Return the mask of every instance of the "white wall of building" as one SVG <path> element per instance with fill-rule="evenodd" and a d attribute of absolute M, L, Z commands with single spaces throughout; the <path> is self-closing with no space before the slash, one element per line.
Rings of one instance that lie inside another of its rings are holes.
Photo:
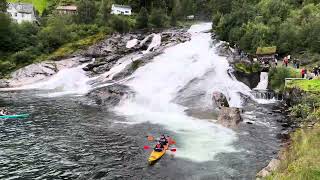
<path fill-rule="evenodd" d="M 32 22 L 36 21 L 36 17 L 35 17 L 34 13 L 25 13 L 19 12 L 15 9 L 9 9 L 8 7 L 7 11 L 11 17 L 13 19 L 18 23 L 22 23 L 24 21 Z"/>
<path fill-rule="evenodd" d="M 121 7 L 116 6 L 112 5 L 111 14 L 119 15 L 120 14 L 127 15 L 131 15 L 132 13 L 132 12 L 131 8 Z"/>

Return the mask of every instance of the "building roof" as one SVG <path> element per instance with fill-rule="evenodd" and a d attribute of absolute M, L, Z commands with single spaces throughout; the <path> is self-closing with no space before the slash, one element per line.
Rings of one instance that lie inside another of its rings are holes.
<path fill-rule="evenodd" d="M 70 6 L 59 6 L 55 9 L 58 10 L 63 10 L 72 11 L 76 11 L 77 10 L 77 6 L 73 5 L 68 5 Z"/>
<path fill-rule="evenodd" d="M 16 9 L 18 12 L 23 13 L 32 13 L 34 12 L 34 8 L 32 4 L 24 3 L 8 3 L 8 9 Z"/>
<path fill-rule="evenodd" d="M 272 46 L 270 47 L 258 47 L 256 53 L 256 55 L 268 55 L 275 54 L 277 49 L 277 48 L 276 46 Z"/>
<path fill-rule="evenodd" d="M 131 6 L 127 5 L 123 5 L 113 4 L 112 6 L 116 8 L 123 8 L 128 9 L 132 9 Z"/>

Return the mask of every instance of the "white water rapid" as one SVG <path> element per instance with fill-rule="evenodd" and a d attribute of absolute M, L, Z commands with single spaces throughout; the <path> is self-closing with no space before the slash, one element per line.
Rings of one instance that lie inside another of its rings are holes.
<path fill-rule="evenodd" d="M 266 72 L 261 72 L 260 79 L 260 81 L 256 88 L 253 89 L 260 90 L 267 90 L 268 84 L 268 73 Z"/>
<path fill-rule="evenodd" d="M 201 91 L 206 93 L 206 103 L 211 104 L 212 91 L 220 91 L 229 97 L 231 106 L 240 107 L 242 102 L 239 93 L 250 95 L 250 88 L 230 77 L 227 72 L 230 67 L 226 58 L 218 56 L 215 52 L 215 47 L 212 45 L 211 34 L 205 32 L 211 29 L 211 23 L 204 23 L 192 26 L 189 31 L 192 35 L 191 41 L 180 44 L 165 50 L 164 54 L 157 57 L 150 63 L 138 69 L 133 75 L 133 77 L 127 84 L 136 92 L 136 96 L 131 99 L 124 100 L 115 110 L 120 114 L 127 116 L 130 123 L 135 122 L 140 123 L 147 122 L 160 125 L 177 134 L 178 148 L 177 156 L 197 162 L 203 162 L 213 160 L 215 155 L 222 152 L 233 152 L 235 150 L 231 144 L 237 139 L 235 133 L 231 130 L 217 125 L 209 120 L 201 120 L 188 116 L 185 112 L 186 108 L 173 102 L 174 98 L 178 96 L 179 90 L 183 88 L 194 79 L 198 77 L 199 81 L 195 85 L 191 87 L 192 91 Z"/>
<path fill-rule="evenodd" d="M 7 91 L 16 90 L 28 90 L 32 89 L 43 90 L 48 90 L 51 91 L 45 94 L 39 94 L 42 96 L 54 97 L 72 94 L 76 95 L 79 94 L 84 94 L 88 92 L 91 88 L 89 84 L 87 83 L 91 80 L 86 75 L 82 68 L 88 64 L 83 64 L 83 65 L 76 67 L 67 69 L 63 69 L 56 74 L 44 80 L 40 81 L 39 82 L 15 88 L 4 88 L 0 90 L 9 90 Z"/>
<path fill-rule="evenodd" d="M 154 49 L 159 47 L 161 44 L 161 35 L 159 34 L 153 34 L 153 37 L 151 42 L 147 50 L 142 52 L 144 53 L 142 54 L 146 54 L 149 53 L 149 52 L 154 50 Z"/>

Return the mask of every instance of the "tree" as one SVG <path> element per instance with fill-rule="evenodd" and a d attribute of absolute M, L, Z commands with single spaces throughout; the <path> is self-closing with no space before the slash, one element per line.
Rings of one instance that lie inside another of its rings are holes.
<path fill-rule="evenodd" d="M 94 23 L 94 21 L 96 17 L 97 13 L 97 9 L 94 0 L 80 0 L 80 2 L 78 4 L 78 9 L 77 20 L 79 23 L 83 23 L 87 24 Z"/>
<path fill-rule="evenodd" d="M 0 13 L 0 48 L 0 55 L 2 51 L 3 52 L 7 52 L 10 51 L 13 46 L 14 42 L 13 43 L 12 38 L 14 38 L 11 23 L 11 19 L 6 14 L 2 13 Z"/>
<path fill-rule="evenodd" d="M 162 9 L 156 9 L 154 10 L 153 10 L 150 16 L 150 22 L 153 27 L 161 28 L 166 27 L 168 22 L 168 18 L 165 13 Z"/>
<path fill-rule="evenodd" d="M 101 24 L 106 24 L 108 21 L 110 17 L 111 9 L 111 1 L 109 0 L 102 0 L 101 5 L 100 3 L 100 8 L 98 14 L 99 20 Z"/>
<path fill-rule="evenodd" d="M 7 0 L 0 0 L 0 13 L 6 13 L 8 5 L 6 1 Z"/>
<path fill-rule="evenodd" d="M 147 28 L 149 23 L 148 14 L 147 9 L 143 7 L 142 7 L 136 19 L 136 27 L 139 29 Z"/>

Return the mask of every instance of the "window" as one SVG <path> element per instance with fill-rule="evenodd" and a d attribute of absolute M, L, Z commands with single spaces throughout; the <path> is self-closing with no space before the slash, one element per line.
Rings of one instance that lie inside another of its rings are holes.
<path fill-rule="evenodd" d="M 125 13 L 129 13 L 129 11 L 125 11 Z"/>
<path fill-rule="evenodd" d="M 14 16 L 17 17 L 17 13 L 16 12 Z"/>
<path fill-rule="evenodd" d="M 24 18 L 24 14 L 23 13 L 21 14 L 22 18 Z"/>

